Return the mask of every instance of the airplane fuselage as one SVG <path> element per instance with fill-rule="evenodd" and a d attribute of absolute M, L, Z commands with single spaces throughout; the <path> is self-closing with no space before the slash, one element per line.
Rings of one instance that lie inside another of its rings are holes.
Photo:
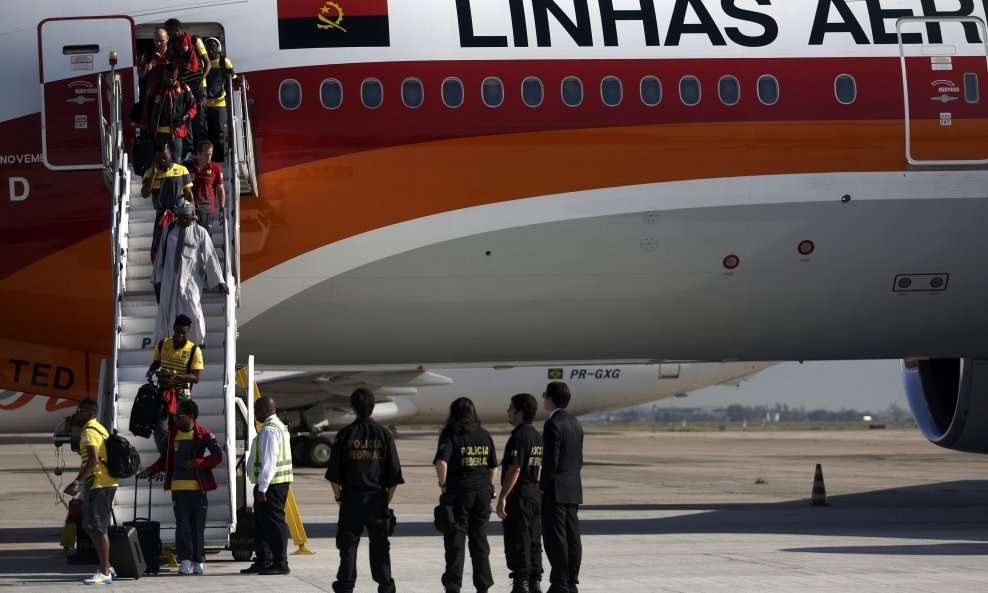
<path fill-rule="evenodd" d="M 145 14 L 126 1 L 101 3 L 105 14 L 131 14 L 143 38 L 148 26 L 174 16 L 188 23 L 218 23 L 230 58 L 249 81 L 261 197 L 242 199 L 242 286 L 238 350 L 273 368 L 531 364 L 552 361 L 770 360 L 988 356 L 986 196 L 988 192 L 988 75 L 982 2 L 945 3 L 919 0 L 779 2 L 643 1 L 635 11 L 584 0 L 490 3 L 465 0 L 406 3 L 380 1 L 311 11 L 304 2 L 271 1 Z M 106 197 L 100 172 L 50 171 L 41 141 L 43 95 L 69 79 L 36 84 L 38 64 L 29 57 L 6 65 L 2 77 L 0 192 L 0 275 L 3 387 L 75 394 L 95 389 L 95 362 L 107 353 L 112 332 Z M 34 47 L 42 19 L 87 7 L 38 2 L 8 12 L 3 49 Z M 74 384 L 61 392 L 53 383 L 58 367 L 72 369 Z"/>

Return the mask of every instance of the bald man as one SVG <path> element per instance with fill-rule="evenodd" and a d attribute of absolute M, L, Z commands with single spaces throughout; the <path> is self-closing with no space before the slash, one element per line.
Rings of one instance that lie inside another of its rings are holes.
<path fill-rule="evenodd" d="M 254 514 L 256 530 L 256 557 L 253 565 L 240 572 L 244 574 L 285 575 L 290 573 L 287 558 L 287 548 L 289 532 L 285 516 L 285 505 L 290 484 L 293 480 L 289 431 L 277 416 L 275 402 L 271 397 L 260 397 L 254 403 L 255 420 L 263 425 L 251 445 L 248 470 L 254 485 Z"/>

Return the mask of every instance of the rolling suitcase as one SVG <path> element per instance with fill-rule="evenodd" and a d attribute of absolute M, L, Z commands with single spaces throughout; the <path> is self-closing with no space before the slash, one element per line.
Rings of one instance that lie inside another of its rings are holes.
<path fill-rule="evenodd" d="M 144 574 L 146 567 L 137 533 L 133 527 L 120 525 L 112 525 L 106 530 L 109 540 L 110 564 L 116 571 L 119 578 L 129 578 L 138 579 Z"/>
<path fill-rule="evenodd" d="M 160 570 L 161 543 L 160 536 L 160 522 L 150 520 L 151 512 L 151 499 L 154 480 L 149 478 L 148 512 L 146 518 L 137 518 L 137 486 L 139 481 L 135 476 L 134 520 L 123 523 L 124 527 L 131 527 L 136 530 L 145 563 L 145 574 L 159 574 Z"/>

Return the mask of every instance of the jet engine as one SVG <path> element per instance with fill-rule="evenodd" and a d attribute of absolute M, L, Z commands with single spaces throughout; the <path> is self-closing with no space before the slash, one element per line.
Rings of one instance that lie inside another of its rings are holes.
<path fill-rule="evenodd" d="M 948 449 L 976 453 L 988 453 L 988 360 L 965 359 L 904 359 L 902 365 L 904 385 L 909 405 L 916 422 L 924 436 L 933 443 Z"/>

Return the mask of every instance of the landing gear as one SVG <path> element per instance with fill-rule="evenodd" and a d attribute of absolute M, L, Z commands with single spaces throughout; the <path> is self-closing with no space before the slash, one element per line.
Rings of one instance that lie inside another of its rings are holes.
<path fill-rule="evenodd" d="M 309 439 L 307 453 L 309 465 L 313 467 L 323 468 L 328 467 L 334 438 L 328 434 L 321 433 Z"/>
<path fill-rule="evenodd" d="M 310 438 L 307 436 L 293 436 L 290 442 L 293 464 L 296 466 L 308 466 L 310 462 L 308 455 L 308 451 Z"/>

